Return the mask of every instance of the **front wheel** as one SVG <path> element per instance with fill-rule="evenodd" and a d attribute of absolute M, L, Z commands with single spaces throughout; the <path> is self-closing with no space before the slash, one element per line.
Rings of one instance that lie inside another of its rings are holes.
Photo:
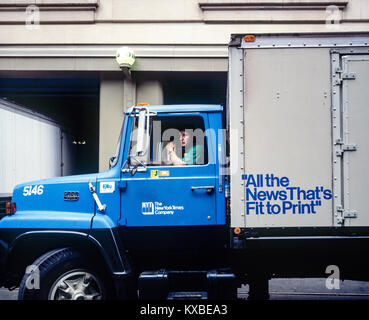
<path fill-rule="evenodd" d="M 38 258 L 27 271 L 20 285 L 18 297 L 19 300 L 103 300 L 108 299 L 111 288 L 110 282 L 104 274 L 101 268 L 95 267 L 90 263 L 76 250 L 69 248 L 64 248 L 51 251 Z"/>

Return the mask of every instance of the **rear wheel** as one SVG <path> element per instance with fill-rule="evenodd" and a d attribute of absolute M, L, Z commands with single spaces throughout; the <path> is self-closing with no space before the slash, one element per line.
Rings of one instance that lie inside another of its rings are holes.
<path fill-rule="evenodd" d="M 111 288 L 111 283 L 104 273 L 102 268 L 95 265 L 89 261 L 76 250 L 69 248 L 64 248 L 51 251 L 38 258 L 28 269 L 20 285 L 18 297 L 19 300 L 104 300 L 110 297 Z"/>

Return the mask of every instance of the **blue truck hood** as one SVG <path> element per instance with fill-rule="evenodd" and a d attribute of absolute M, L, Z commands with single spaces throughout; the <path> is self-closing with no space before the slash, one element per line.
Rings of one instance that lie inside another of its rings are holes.
<path fill-rule="evenodd" d="M 88 213 L 94 213 L 95 209 L 95 203 L 89 188 L 89 181 L 95 186 L 96 184 L 98 174 L 88 174 L 86 175 L 81 175 L 61 177 L 34 181 L 17 185 L 14 190 L 12 201 L 16 203 L 17 213 L 26 211 L 35 212 L 49 211 Z M 67 198 L 65 200 L 65 194 L 67 192 Z"/>
<path fill-rule="evenodd" d="M 99 214 L 96 210 L 96 204 L 89 187 L 89 181 L 95 187 L 97 192 L 102 181 L 109 180 L 109 185 L 116 182 L 113 177 L 119 176 L 120 167 L 115 169 L 100 173 L 62 177 L 33 181 L 17 185 L 14 190 L 12 201 L 16 203 L 16 214 L 6 216 L 0 220 L 0 237 L 1 239 L 2 229 L 26 229 L 30 230 L 35 229 L 51 230 L 60 229 L 87 230 L 93 227 L 98 228 L 112 227 L 114 224 L 111 219 L 105 214 Z M 119 205 L 119 192 L 99 194 L 101 200 L 109 204 L 105 213 L 110 214 L 114 216 L 115 222 L 119 217 L 120 211 L 115 209 L 112 203 L 114 202 Z"/>

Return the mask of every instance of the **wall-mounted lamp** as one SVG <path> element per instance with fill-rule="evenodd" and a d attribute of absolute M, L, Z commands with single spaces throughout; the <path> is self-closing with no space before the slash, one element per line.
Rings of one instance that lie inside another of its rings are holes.
<path fill-rule="evenodd" d="M 131 69 L 134 64 L 136 59 L 134 51 L 131 48 L 127 47 L 122 47 L 117 50 L 116 55 L 116 61 L 126 76 L 131 77 Z"/>

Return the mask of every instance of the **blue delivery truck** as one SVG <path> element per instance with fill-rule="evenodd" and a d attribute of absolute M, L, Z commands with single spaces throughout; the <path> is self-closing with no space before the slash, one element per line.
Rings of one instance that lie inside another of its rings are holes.
<path fill-rule="evenodd" d="M 366 204 L 369 176 L 367 85 L 369 78 L 369 37 L 365 35 L 232 35 L 229 50 L 228 104 L 224 107 L 219 105 L 192 105 L 134 106 L 126 110 L 116 153 L 109 161 L 109 170 L 102 173 L 55 178 L 24 183 L 15 187 L 12 199 L 6 206 L 7 215 L 0 220 L 0 286 L 19 289 L 19 299 L 81 300 L 112 299 L 236 299 L 238 286 L 249 284 L 249 299 L 267 299 L 269 278 L 330 277 L 368 281 L 369 217 Z"/>

